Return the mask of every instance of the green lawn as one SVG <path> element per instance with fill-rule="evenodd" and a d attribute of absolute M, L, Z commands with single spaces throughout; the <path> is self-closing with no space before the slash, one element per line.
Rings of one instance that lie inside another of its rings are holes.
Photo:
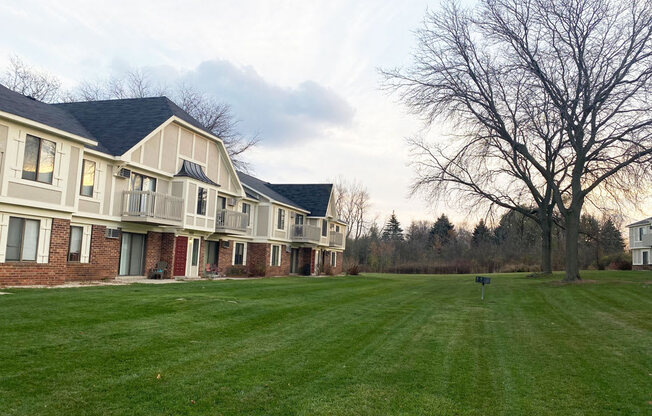
<path fill-rule="evenodd" d="M 652 272 L 584 272 L 583 277 L 598 282 L 560 286 L 561 275 L 548 279 L 528 279 L 522 274 L 494 275 L 484 302 L 480 301 L 480 287 L 471 276 L 408 276 L 374 275 L 317 279 L 300 277 L 244 281 L 220 281 L 162 285 L 141 285 L 63 289 L 5 289 L 13 294 L 0 296 L 0 415 L 183 415 L 187 414 L 234 415 L 450 415 L 651 415 L 652 407 Z"/>

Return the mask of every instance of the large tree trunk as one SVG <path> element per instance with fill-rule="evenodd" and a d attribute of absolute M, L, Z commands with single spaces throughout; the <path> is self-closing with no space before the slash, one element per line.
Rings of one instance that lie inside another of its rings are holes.
<path fill-rule="evenodd" d="M 552 274 L 552 220 L 549 216 L 549 220 L 543 219 L 541 223 L 540 222 L 542 242 L 541 249 L 541 269 L 544 274 Z"/>
<path fill-rule="evenodd" d="M 565 242 L 566 246 L 565 255 L 565 267 L 566 275 L 564 279 L 566 281 L 573 281 L 580 280 L 578 256 L 578 244 L 581 206 L 580 208 L 572 208 L 564 215 L 565 223 Z"/>

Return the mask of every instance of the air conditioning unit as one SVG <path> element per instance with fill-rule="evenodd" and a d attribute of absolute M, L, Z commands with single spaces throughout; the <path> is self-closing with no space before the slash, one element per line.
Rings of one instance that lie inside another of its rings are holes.
<path fill-rule="evenodd" d="M 120 237 L 120 229 L 116 228 L 106 228 L 105 237 L 108 238 L 116 239 Z"/>
<path fill-rule="evenodd" d="M 289 245 L 287 245 L 285 246 L 286 250 L 287 253 L 291 253 L 291 246 Z"/>
<path fill-rule="evenodd" d="M 234 206 L 238 203 L 237 202 L 236 198 L 228 198 L 227 200 L 227 204 L 230 206 Z"/>
<path fill-rule="evenodd" d="M 225 248 L 226 249 L 230 247 L 230 241 L 223 241 L 222 244 L 222 248 Z"/>
<path fill-rule="evenodd" d="M 126 178 L 126 179 L 130 178 L 131 174 L 131 170 L 126 168 L 119 168 L 115 174 L 116 177 L 122 178 Z"/>

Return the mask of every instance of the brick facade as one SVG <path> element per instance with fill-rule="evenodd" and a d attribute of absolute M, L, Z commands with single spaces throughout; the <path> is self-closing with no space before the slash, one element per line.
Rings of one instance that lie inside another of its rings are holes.
<path fill-rule="evenodd" d="M 54 218 L 52 222 L 48 263 L 39 264 L 34 262 L 7 262 L 0 264 L 0 286 L 29 285 L 55 285 L 64 283 L 68 281 L 80 281 L 113 278 L 117 275 L 120 249 L 120 239 L 105 238 L 106 227 L 98 225 L 92 225 L 89 263 L 75 263 L 67 261 L 70 232 L 70 221 Z"/>
<path fill-rule="evenodd" d="M 224 247 L 224 241 L 219 241 L 220 245 L 218 253 L 218 273 L 221 275 L 226 275 L 227 270 L 232 267 L 233 252 L 235 243 L 234 241 L 229 241 L 229 247 L 227 248 Z"/>
<path fill-rule="evenodd" d="M 652 265 L 632 265 L 632 270 L 652 270 Z"/>

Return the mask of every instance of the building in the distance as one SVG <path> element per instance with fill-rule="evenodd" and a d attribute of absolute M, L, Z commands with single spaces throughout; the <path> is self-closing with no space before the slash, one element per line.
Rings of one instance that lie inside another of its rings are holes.
<path fill-rule="evenodd" d="M 629 244 L 632 255 L 632 268 L 636 270 L 652 270 L 652 216 L 643 220 L 631 224 L 627 226 L 629 229 Z"/>
<path fill-rule="evenodd" d="M 346 225 L 336 217 L 331 184 L 269 184 L 235 170 L 222 141 L 166 97 L 46 104 L 0 86 L 0 285 L 55 284 L 77 280 L 111 279 L 117 276 L 145 276 L 161 262 L 166 264 L 164 277 L 200 277 L 206 275 L 267 275 L 341 273 Z"/>

